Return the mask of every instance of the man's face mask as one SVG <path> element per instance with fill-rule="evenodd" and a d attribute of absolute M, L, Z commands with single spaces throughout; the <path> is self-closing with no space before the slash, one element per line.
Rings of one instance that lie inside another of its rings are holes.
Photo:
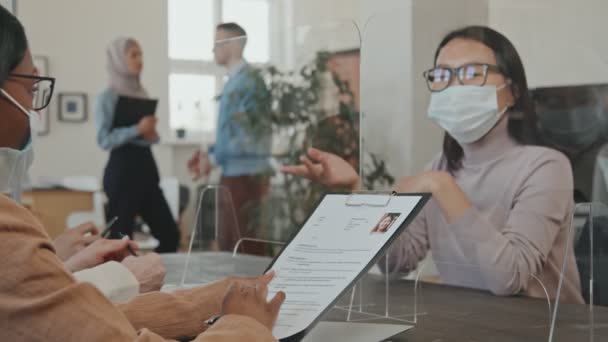
<path fill-rule="evenodd" d="M 32 135 L 31 131 L 32 123 L 36 118 L 36 114 L 30 114 L 28 111 L 3 89 L 0 89 L 1 96 L 5 97 L 21 110 L 30 119 L 30 126 L 29 138 L 25 145 L 18 149 L 0 146 L 0 194 L 9 195 L 14 201 L 19 201 L 21 194 L 23 184 L 27 178 L 27 172 L 33 161 L 33 154 Z"/>

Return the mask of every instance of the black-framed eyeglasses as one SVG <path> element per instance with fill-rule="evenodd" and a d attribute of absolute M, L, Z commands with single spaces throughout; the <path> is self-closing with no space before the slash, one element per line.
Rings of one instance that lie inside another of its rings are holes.
<path fill-rule="evenodd" d="M 455 76 L 461 85 L 485 86 L 489 72 L 503 73 L 500 67 L 494 65 L 478 63 L 472 63 L 457 68 L 437 67 L 427 70 L 423 74 L 430 92 L 440 92 L 449 87 Z"/>
<path fill-rule="evenodd" d="M 32 109 L 37 111 L 46 108 L 49 104 L 51 100 L 54 90 L 55 78 L 30 75 L 18 74 L 10 74 L 10 77 L 27 79 L 34 80 L 34 88 L 32 92 L 33 98 Z"/>

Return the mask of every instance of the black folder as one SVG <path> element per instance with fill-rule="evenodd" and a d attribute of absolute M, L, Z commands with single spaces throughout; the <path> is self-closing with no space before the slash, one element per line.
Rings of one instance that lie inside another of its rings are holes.
<path fill-rule="evenodd" d="M 114 118 L 112 124 L 112 128 L 127 127 L 138 124 L 141 119 L 146 116 L 155 115 L 158 99 L 139 98 L 123 96 L 119 96 L 114 113 Z"/>

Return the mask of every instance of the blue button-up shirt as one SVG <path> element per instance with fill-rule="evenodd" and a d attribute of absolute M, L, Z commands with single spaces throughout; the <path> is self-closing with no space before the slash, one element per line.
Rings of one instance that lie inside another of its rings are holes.
<path fill-rule="evenodd" d="M 220 97 L 219 104 L 219 115 L 218 119 L 216 143 L 209 151 L 215 159 L 217 164 L 222 167 L 223 176 L 232 176 L 253 175 L 267 172 L 271 170 L 270 159 L 272 137 L 270 129 L 264 134 L 253 134 L 236 119 L 235 115 L 259 115 L 263 104 L 257 103 L 258 99 L 266 96 L 255 92 L 267 91 L 264 87 L 260 87 L 262 80 L 254 74 L 252 68 L 247 64 L 243 62 L 232 71 Z"/>

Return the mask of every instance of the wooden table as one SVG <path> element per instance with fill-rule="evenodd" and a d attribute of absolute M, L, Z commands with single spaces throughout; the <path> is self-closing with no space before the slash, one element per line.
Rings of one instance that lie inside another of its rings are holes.
<path fill-rule="evenodd" d="M 36 189 L 22 193 L 22 201 L 25 206 L 31 209 L 34 214 L 42 223 L 52 239 L 61 234 L 66 228 L 66 222 L 69 215 L 74 212 L 79 211 L 92 211 L 94 206 L 93 201 L 93 192 L 76 191 L 60 189 Z"/>
<path fill-rule="evenodd" d="M 421 342 L 445 342 L 449 341 L 468 342 L 548 342 L 550 322 L 550 312 L 546 300 L 523 297 L 498 297 L 487 292 L 437 284 L 423 283 L 419 292 L 417 321 L 414 329 L 393 337 L 386 341 Z M 233 258 L 230 252 L 204 252 L 194 255 L 191 259 L 186 283 L 200 282 L 204 283 L 221 279 L 227 276 L 254 276 L 262 274 L 271 259 L 254 256 L 240 256 Z M 588 306 L 560 304 L 556 334 L 554 340 L 559 342 L 608 341 L 608 308 L 595 307 L 595 340 L 590 340 Z M 400 303 L 407 306 L 413 304 L 414 282 L 406 280 L 391 280 L 390 300 L 396 309 Z M 162 256 L 168 270 L 166 284 L 178 284 L 181 280 L 185 262 L 185 254 L 167 254 Z M 365 294 L 372 297 L 365 302 L 384 303 L 384 284 L 379 276 L 367 276 L 364 281 Z M 340 309 L 333 309 L 322 318 L 329 321 L 346 321 L 347 313 Z M 363 315 L 354 314 L 351 318 L 380 323 L 408 324 L 384 319 L 368 319 Z M 383 312 L 384 306 L 377 306 L 378 314 Z M 342 299 L 341 304 L 349 301 Z"/>

